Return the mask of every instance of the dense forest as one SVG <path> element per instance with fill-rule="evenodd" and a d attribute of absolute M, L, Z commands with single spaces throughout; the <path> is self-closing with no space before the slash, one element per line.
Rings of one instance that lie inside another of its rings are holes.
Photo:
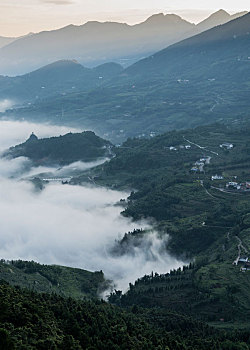
<path fill-rule="evenodd" d="M 112 145 L 110 142 L 98 137 L 94 132 L 88 131 L 80 133 L 69 133 L 63 136 L 40 139 L 38 139 L 36 135 L 32 134 L 26 142 L 11 148 L 4 153 L 3 156 L 15 158 L 23 156 L 23 157 L 27 157 L 37 164 L 50 164 L 50 163 L 63 165 L 79 161 L 92 161 L 102 157 L 110 157 L 111 153 L 110 149 Z"/>
<path fill-rule="evenodd" d="M 169 236 L 166 247 L 169 252 L 191 263 L 176 270 L 160 275 L 156 272 L 141 277 L 129 286 L 129 290 L 124 294 L 119 290 L 113 290 L 108 299 L 109 303 L 96 298 L 109 286 L 102 271 L 91 273 L 87 271 L 57 266 L 40 265 L 34 262 L 16 261 L 0 261 L 0 278 L 2 282 L 0 288 L 0 349 L 7 349 L 141 349 L 176 350 L 210 349 L 250 349 L 249 319 L 250 315 L 250 277 L 248 271 L 242 272 L 243 265 L 234 264 L 241 245 L 248 253 L 250 245 L 249 192 L 243 185 L 244 190 L 227 189 L 226 184 L 233 180 L 240 184 L 247 183 L 250 168 L 249 149 L 249 128 L 233 128 L 218 124 L 184 131 L 173 131 L 152 138 L 128 139 L 122 146 L 111 149 L 117 155 L 101 166 L 88 170 L 71 181 L 72 185 L 94 180 L 96 184 L 117 189 L 132 189 L 129 198 L 120 200 L 124 208 L 122 214 L 135 219 L 149 218 L 161 237 Z M 135 247 L 139 248 L 145 237 L 150 231 L 139 229 L 127 233 L 110 248 L 110 255 L 123 255 Z M 25 143 L 30 144 L 30 150 L 39 141 L 33 137 Z M 220 180 L 211 180 L 214 174 L 222 175 Z M 73 138 L 73 133 L 65 136 Z M 61 138 L 51 138 L 56 141 Z"/>
<path fill-rule="evenodd" d="M 80 299 L 85 298 L 97 298 L 101 292 L 108 288 L 110 281 L 106 280 L 102 271 L 91 272 L 81 269 L 55 265 L 44 265 L 31 261 L 24 261 L 20 260 L 14 261 L 6 261 L 3 259 L 0 260 L 0 279 L 4 280 L 14 286 L 18 286 L 22 288 L 27 288 L 35 292 L 54 293 L 67 297 L 72 297 Z"/>
<path fill-rule="evenodd" d="M 88 181 L 89 176 L 94 177 L 96 183 L 118 189 L 133 189 L 128 199 L 124 204 L 125 208 L 122 214 L 137 220 L 141 218 L 153 218 L 159 231 L 163 235 L 167 233 L 171 236 L 169 248 L 174 254 L 191 258 L 205 250 L 218 239 L 223 237 L 228 231 L 239 224 L 250 210 L 249 195 L 247 191 L 228 193 L 219 190 L 225 188 L 227 182 L 234 181 L 244 183 L 249 180 L 250 165 L 249 138 L 249 127 L 241 128 L 226 127 L 225 125 L 216 124 L 208 126 L 182 131 L 173 131 L 148 139 L 129 139 L 120 147 L 115 150 L 116 156 L 108 162 L 72 180 L 74 184 Z M 224 142 L 234 144 L 230 151 L 219 146 Z M 212 181 L 211 177 L 216 174 L 223 175 L 223 179 Z M 199 165 L 195 165 L 197 163 L 204 164 L 200 172 Z M 191 170 L 195 166 L 196 171 Z M 199 160 L 203 158 L 203 163 Z"/>
<path fill-rule="evenodd" d="M 211 350 L 216 349 L 227 350 L 231 349 L 244 350 L 250 348 L 249 333 L 245 331 L 231 332 L 216 330 L 203 323 L 195 321 L 190 318 L 166 311 L 162 312 L 156 309 L 149 313 L 145 310 L 135 306 L 127 311 L 108 304 L 103 301 L 78 301 L 71 298 L 66 299 L 57 295 L 39 294 L 8 285 L 5 281 L 0 283 L 0 350 L 26 350 L 37 349 L 46 350 L 50 349 L 87 350 L 116 350 L 120 349 L 131 350 L 151 349 L 164 350 L 173 349 L 182 350 Z"/>
<path fill-rule="evenodd" d="M 118 291 L 111 295 L 110 301 L 124 307 L 138 305 L 151 308 L 156 306 L 173 310 L 216 325 L 222 321 L 232 326 L 236 323 L 248 324 L 250 312 L 249 288 L 250 284 L 249 272 L 241 273 L 241 266 L 232 265 L 239 253 L 239 241 L 246 250 L 240 249 L 246 256 L 250 246 L 249 235 L 250 226 L 249 215 L 250 209 L 249 192 L 244 185 L 249 179 L 250 162 L 249 153 L 249 127 L 239 128 L 217 124 L 183 131 L 174 131 L 148 139 L 129 139 L 116 150 L 116 157 L 106 164 L 91 171 L 72 182 L 82 181 L 92 173 L 97 183 L 107 185 L 113 188 L 128 188 L 133 189 L 128 199 L 122 201 L 124 208 L 123 214 L 136 220 L 143 218 L 153 219 L 154 226 L 162 237 L 170 236 L 165 249 L 185 260 L 195 262 L 191 269 L 185 267 L 164 276 L 145 276 L 129 286 L 129 291 L 123 295 Z M 126 233 L 110 252 L 114 254 L 125 254 L 134 247 L 140 247 L 148 231 L 137 230 Z M 226 188 L 226 184 L 232 181 L 242 184 L 239 190 Z M 218 174 L 222 177 L 218 180 L 212 180 L 212 176 Z M 229 144 L 233 147 L 228 149 L 222 144 Z M 191 170 L 196 165 L 196 171 Z"/>

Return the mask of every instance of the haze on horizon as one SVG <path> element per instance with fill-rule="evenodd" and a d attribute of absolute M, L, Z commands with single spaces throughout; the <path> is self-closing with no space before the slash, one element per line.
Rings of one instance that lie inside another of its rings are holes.
<path fill-rule="evenodd" d="M 187 20 L 196 23 L 200 22 L 214 12 L 220 9 L 224 9 L 230 13 L 234 13 L 242 11 L 250 11 L 250 7 L 249 0 L 238 0 L 237 2 L 225 0 L 210 0 L 209 4 L 195 0 L 174 0 L 154 0 L 156 1 L 148 0 L 120 0 L 118 1 L 112 0 L 23 0 L 1 0 L 0 9 L 0 36 L 12 37 L 24 35 L 30 32 L 38 32 L 44 30 L 53 30 L 71 24 L 80 25 L 91 20 L 125 22 L 129 24 L 133 24 L 138 23 L 144 20 L 152 14 L 161 12 L 166 13 L 175 13 Z"/>

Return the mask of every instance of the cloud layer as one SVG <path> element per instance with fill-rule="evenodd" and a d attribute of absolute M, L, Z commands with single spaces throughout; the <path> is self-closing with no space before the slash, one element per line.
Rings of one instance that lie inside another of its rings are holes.
<path fill-rule="evenodd" d="M 41 192 L 35 191 L 31 183 L 24 181 L 20 181 L 20 176 L 24 171 L 33 172 L 41 170 L 32 168 L 28 158 L 19 158 L 14 160 L 0 160 L 0 257 L 6 259 L 14 259 L 33 260 L 47 264 L 58 264 L 86 269 L 92 271 L 103 270 L 107 278 L 114 280 L 117 288 L 126 290 L 128 283 L 143 275 L 152 271 L 163 273 L 182 264 L 167 254 L 163 248 L 167 244 L 158 237 L 156 231 L 149 234 L 144 245 L 135 249 L 132 254 L 114 257 L 109 252 L 117 239 L 121 239 L 125 232 L 131 231 L 135 228 L 151 228 L 148 222 L 133 223 L 130 219 L 120 216 L 121 207 L 116 205 L 119 200 L 127 197 L 129 193 L 108 190 L 103 188 L 63 185 L 58 183 L 50 184 Z M 4 126 L 5 132 L 0 137 L 0 148 L 2 149 L 14 140 L 22 138 L 27 131 L 34 130 L 40 135 L 57 134 L 62 133 L 62 128 L 24 123 L 0 122 L 0 131 Z M 89 167 L 95 164 L 76 163 L 61 170 L 68 173 L 72 169 Z"/>
<path fill-rule="evenodd" d="M 24 142 L 30 135 L 33 131 L 39 138 L 62 135 L 68 132 L 79 132 L 84 131 L 70 127 L 60 126 L 56 126 L 48 124 L 33 123 L 25 121 L 20 121 L 0 120 L 0 152 L 14 145 Z M 0 105 L 1 107 L 1 100 Z"/>
<path fill-rule="evenodd" d="M 72 4 L 75 2 L 71 0 L 39 0 L 43 3 L 45 3 L 57 5 L 67 5 Z"/>

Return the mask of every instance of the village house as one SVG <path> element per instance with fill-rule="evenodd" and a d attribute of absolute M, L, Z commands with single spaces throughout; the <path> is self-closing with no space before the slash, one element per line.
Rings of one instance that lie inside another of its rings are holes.
<path fill-rule="evenodd" d="M 241 271 L 243 272 L 248 271 L 250 270 L 250 262 L 248 261 L 247 260 L 243 267 L 241 267 Z"/>
<path fill-rule="evenodd" d="M 219 175 L 215 174 L 217 175 L 213 175 L 211 178 L 212 182 L 214 180 L 222 180 L 225 178 L 223 176 Z"/>
<path fill-rule="evenodd" d="M 238 260 L 238 264 L 244 264 L 248 262 L 248 257 L 240 257 Z"/>
<path fill-rule="evenodd" d="M 224 148 L 228 150 L 233 149 L 234 145 L 231 143 L 224 143 L 220 145 L 220 148 Z"/>
<path fill-rule="evenodd" d="M 204 162 L 198 161 L 197 162 L 196 160 L 195 165 L 201 166 L 204 166 Z"/>
<path fill-rule="evenodd" d="M 238 185 L 238 183 L 236 182 L 229 182 L 226 184 L 226 188 L 230 188 L 237 189 Z"/>

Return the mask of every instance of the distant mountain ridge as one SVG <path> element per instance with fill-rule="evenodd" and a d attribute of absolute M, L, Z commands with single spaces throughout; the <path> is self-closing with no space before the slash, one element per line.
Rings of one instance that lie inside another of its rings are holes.
<path fill-rule="evenodd" d="M 150 73 L 162 74 L 163 70 L 173 78 L 175 70 L 179 77 L 185 72 L 187 78 L 193 75 L 197 70 L 197 65 L 202 65 L 204 69 L 204 63 L 207 62 L 207 73 L 213 77 L 214 65 L 209 67 L 208 63 L 213 64 L 221 60 L 221 57 L 233 60 L 244 58 L 248 61 L 250 44 L 250 12 L 242 17 L 216 27 L 170 46 L 165 49 L 160 51 L 153 55 L 136 63 L 127 69 L 125 73 L 132 74 L 139 74 L 143 75 L 146 69 L 150 69 Z M 225 74 L 225 71 L 218 70 L 216 73 Z M 196 62 L 194 55 L 200 55 Z M 204 71 L 199 75 L 204 77 Z M 237 73 L 232 70 L 231 74 Z M 181 60 L 181 64 L 177 63 Z"/>
<path fill-rule="evenodd" d="M 19 118 L 23 117 L 35 120 L 53 122 L 59 120 L 56 116 L 64 105 L 65 113 L 63 123 L 78 126 L 82 125 L 117 143 L 130 136 L 148 136 L 172 129 L 179 129 L 211 123 L 217 121 L 240 123 L 244 118 L 249 120 L 249 112 L 250 104 L 249 100 L 250 54 L 250 13 L 242 17 L 216 27 L 173 45 L 144 59 L 129 67 L 113 79 L 106 82 L 100 87 L 87 92 L 80 92 L 64 96 L 56 100 L 52 98 L 35 103 L 29 108 L 18 110 L 6 115 L 15 115 Z"/>
<path fill-rule="evenodd" d="M 0 99 L 10 99 L 23 102 L 41 99 L 66 93 L 91 90 L 101 85 L 102 83 L 120 73 L 124 69 L 118 63 L 107 63 L 96 67 L 92 69 L 86 68 L 74 60 L 61 60 L 45 66 L 37 70 L 22 76 L 12 77 L 6 77 L 0 76 Z"/>
<path fill-rule="evenodd" d="M 71 59 L 75 59 L 81 63 L 89 66 L 93 66 L 110 61 L 114 61 L 128 65 L 140 59 L 183 39 L 210 28 L 216 25 L 222 24 L 226 21 L 230 21 L 233 17 L 226 13 L 218 13 L 213 15 L 203 23 L 196 25 L 187 21 L 176 15 L 160 13 L 152 16 L 143 22 L 132 26 L 124 23 L 110 22 L 106 22 L 102 23 L 95 21 L 88 22 L 80 26 L 70 25 L 60 29 L 51 31 L 44 31 L 37 34 L 29 35 L 18 39 L 6 46 L 0 48 L 0 74 L 5 75 L 15 75 L 22 74 L 58 60 Z M 242 14 L 237 14 L 233 16 L 239 16 Z"/>
<path fill-rule="evenodd" d="M 206 19 L 199 23 L 197 26 L 200 29 L 198 30 L 204 31 L 210 29 L 215 26 L 224 24 L 232 20 L 239 18 L 248 13 L 247 11 L 240 12 L 235 14 L 231 15 L 227 12 L 224 10 L 220 9 L 220 10 L 216 12 L 211 15 Z"/>
<path fill-rule="evenodd" d="M 16 40 L 16 38 L 6 37 L 4 37 L 0 36 L 0 49 L 5 46 L 11 43 Z"/>

